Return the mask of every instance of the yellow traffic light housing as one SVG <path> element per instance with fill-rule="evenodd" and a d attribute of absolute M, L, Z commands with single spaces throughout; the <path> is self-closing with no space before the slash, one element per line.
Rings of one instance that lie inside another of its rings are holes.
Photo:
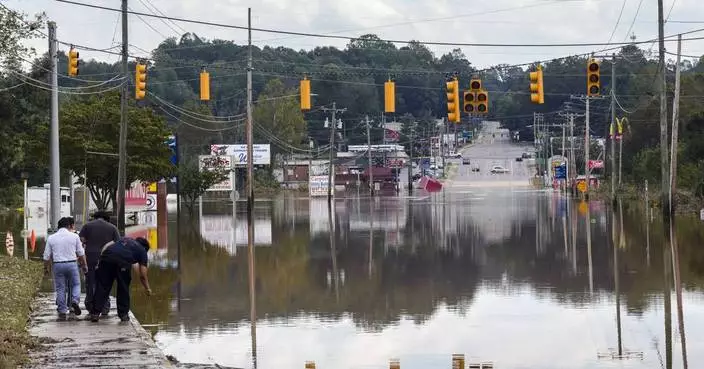
<path fill-rule="evenodd" d="M 599 61 L 593 58 L 590 58 L 588 63 L 587 70 L 587 95 L 591 97 L 592 96 L 600 96 L 600 66 Z"/>
<path fill-rule="evenodd" d="M 142 62 L 137 62 L 135 69 L 135 96 L 136 100 L 141 100 L 145 98 L 146 94 L 146 69 L 147 69 L 146 65 L 141 63 Z"/>
<path fill-rule="evenodd" d="M 447 107 L 447 111 L 448 121 L 458 123 L 460 122 L 460 113 L 459 90 L 459 81 L 455 78 L 446 83 Z"/>
<path fill-rule="evenodd" d="M 463 93 L 464 97 L 463 102 L 463 112 L 471 114 L 475 112 L 475 110 L 476 92 L 470 91 L 468 90 Z"/>
<path fill-rule="evenodd" d="M 300 81 L 300 109 L 304 111 L 311 109 L 311 93 L 310 80 L 304 77 L 304 79 Z"/>
<path fill-rule="evenodd" d="M 71 48 L 68 54 L 68 75 L 71 76 L 77 76 L 79 73 L 79 52 L 72 47 Z"/>
<path fill-rule="evenodd" d="M 470 91 L 478 92 L 478 91 L 482 89 L 482 83 L 481 79 L 475 78 L 474 78 L 470 80 Z"/>
<path fill-rule="evenodd" d="M 538 65 L 535 72 L 529 72 L 530 82 L 531 102 L 537 104 L 544 104 L 544 92 L 543 77 L 542 66 Z"/>
<path fill-rule="evenodd" d="M 200 100 L 203 101 L 209 101 L 210 99 L 210 79 L 209 74 L 205 69 L 203 67 L 200 73 Z"/>
<path fill-rule="evenodd" d="M 395 82 L 389 80 L 384 83 L 384 105 L 386 113 L 395 113 Z"/>
<path fill-rule="evenodd" d="M 488 93 L 486 90 L 480 89 L 476 94 L 475 110 L 477 114 L 488 114 L 488 110 L 489 102 Z"/>

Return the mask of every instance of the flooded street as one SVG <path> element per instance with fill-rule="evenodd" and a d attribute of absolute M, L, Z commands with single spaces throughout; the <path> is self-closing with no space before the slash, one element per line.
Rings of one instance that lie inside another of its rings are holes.
<path fill-rule="evenodd" d="M 136 287 L 134 296 L 136 316 L 154 336 L 159 347 L 182 362 L 249 368 L 302 367 L 305 361 L 315 361 L 319 368 L 384 368 L 392 358 L 400 359 L 403 368 L 451 367 L 451 354 L 465 353 L 467 363 L 493 362 L 496 368 L 683 368 L 682 342 L 686 339 L 688 368 L 704 367 L 704 332 L 697 329 L 704 321 L 704 252 L 701 247 L 704 236 L 700 220 L 679 219 L 676 255 L 665 241 L 662 223 L 655 218 L 648 224 L 642 206 L 624 203 L 622 213 L 612 214 L 610 207 L 594 201 L 589 206 L 568 200 L 555 193 L 523 189 L 495 191 L 475 190 L 414 197 L 336 200 L 331 225 L 326 200 L 283 199 L 255 203 L 255 248 L 247 248 L 245 203 L 239 203 L 235 222 L 229 209 L 206 204 L 201 214 L 183 218 L 180 232 L 170 218 L 168 240 L 155 252 L 149 278 L 156 295 L 148 299 Z M 684 325 L 679 324 L 675 277 L 681 278 Z"/>

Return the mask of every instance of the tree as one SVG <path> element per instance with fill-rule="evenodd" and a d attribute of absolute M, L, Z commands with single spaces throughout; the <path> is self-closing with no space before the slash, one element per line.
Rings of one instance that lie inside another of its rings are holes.
<path fill-rule="evenodd" d="M 272 143 L 272 153 L 290 152 L 292 147 L 299 148 L 307 136 L 307 130 L 306 123 L 300 109 L 296 91 L 285 87 L 282 81 L 278 79 L 273 79 L 268 82 L 263 91 L 259 96 L 253 115 L 256 138 L 258 142 L 264 141 Z"/>
<path fill-rule="evenodd" d="M 60 114 L 61 129 L 60 138 L 62 167 L 70 170 L 82 181 L 87 173 L 87 184 L 93 200 L 100 209 L 106 209 L 110 203 L 115 204 L 117 185 L 117 160 L 120 119 L 120 96 L 116 92 L 66 102 L 62 107 Z M 128 111 L 129 126 L 127 144 L 127 184 L 137 180 L 150 182 L 169 177 L 173 174 L 174 168 L 170 161 L 171 152 L 165 142 L 169 134 L 164 119 L 156 115 L 152 109 L 129 106 Z"/>
<path fill-rule="evenodd" d="M 180 194 L 184 196 L 186 200 L 186 205 L 190 214 L 192 214 L 195 205 L 195 201 L 207 191 L 211 187 L 216 184 L 221 182 L 227 178 L 228 174 L 227 170 L 215 167 L 211 170 L 205 170 L 201 171 L 198 166 L 192 161 L 186 164 L 181 165 L 178 171 L 179 190 Z"/>
<path fill-rule="evenodd" d="M 22 58 L 34 54 L 34 49 L 25 45 L 24 41 L 40 36 L 39 32 L 43 27 L 45 19 L 45 13 L 36 14 L 31 20 L 26 14 L 17 12 L 8 8 L 4 5 L 0 5 L 0 61 L 7 67 L 16 68 L 22 62 Z"/>

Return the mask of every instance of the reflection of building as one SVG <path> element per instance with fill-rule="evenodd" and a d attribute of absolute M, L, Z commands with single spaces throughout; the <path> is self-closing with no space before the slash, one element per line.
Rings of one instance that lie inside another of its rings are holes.
<path fill-rule="evenodd" d="M 230 254 L 235 255 L 237 246 L 248 246 L 247 220 L 245 216 L 238 216 L 233 225 L 233 216 L 229 215 L 203 215 L 200 219 L 200 233 L 202 238 L 206 241 L 210 243 L 227 249 Z M 272 245 L 272 232 L 271 217 L 264 219 L 254 219 L 254 244 L 258 246 Z"/>

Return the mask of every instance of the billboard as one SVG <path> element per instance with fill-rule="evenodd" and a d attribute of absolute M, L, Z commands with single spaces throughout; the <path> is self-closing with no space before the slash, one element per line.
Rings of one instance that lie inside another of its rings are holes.
<path fill-rule="evenodd" d="M 232 156 L 234 160 L 233 164 L 235 167 L 247 165 L 247 145 L 243 144 L 225 145 L 216 144 L 211 146 L 211 155 L 223 155 Z M 271 150 L 269 144 L 253 144 L 253 165 L 271 165 Z"/>
<path fill-rule="evenodd" d="M 199 168 L 201 171 L 206 170 L 213 170 L 217 168 L 221 168 L 228 171 L 228 178 L 221 182 L 209 188 L 208 191 L 232 191 L 234 187 L 234 174 L 231 170 L 233 166 L 232 159 L 230 156 L 216 155 L 199 155 Z"/>
<path fill-rule="evenodd" d="M 322 176 L 310 176 L 309 185 L 310 197 L 318 196 L 327 196 L 329 184 L 329 177 L 326 175 Z"/>

